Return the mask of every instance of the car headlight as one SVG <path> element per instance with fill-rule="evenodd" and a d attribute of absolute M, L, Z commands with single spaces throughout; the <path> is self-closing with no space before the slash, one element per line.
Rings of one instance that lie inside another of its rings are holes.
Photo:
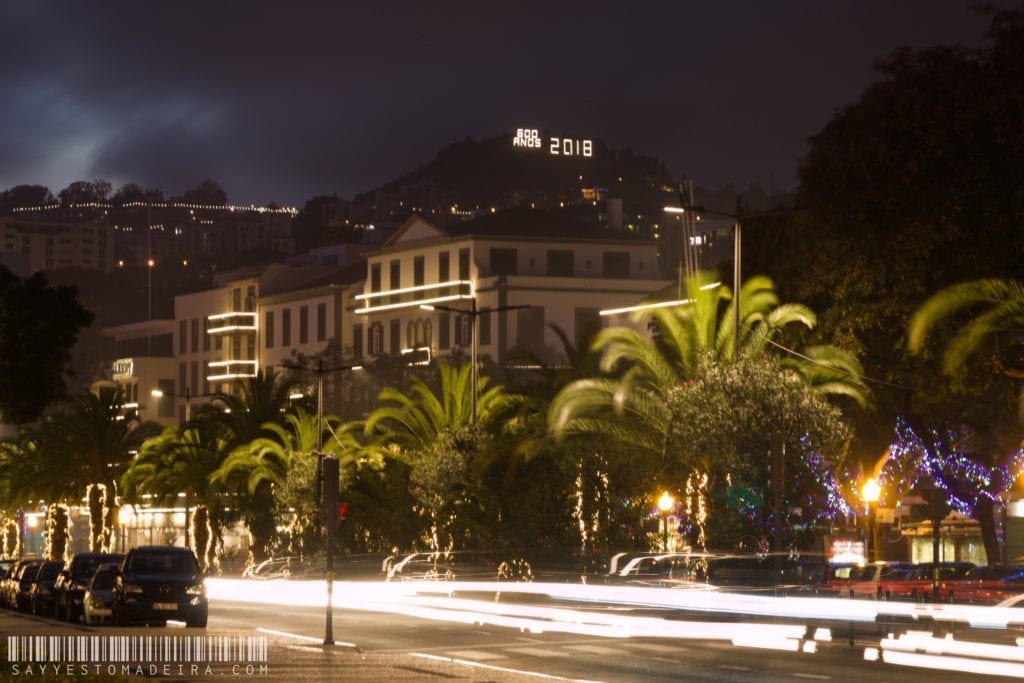
<path fill-rule="evenodd" d="M 124 582 L 122 585 L 122 589 L 124 593 L 143 593 L 143 588 L 135 583 Z"/>
<path fill-rule="evenodd" d="M 205 594 L 205 583 L 200 583 L 186 587 L 186 594 L 191 595 L 201 595 Z"/>

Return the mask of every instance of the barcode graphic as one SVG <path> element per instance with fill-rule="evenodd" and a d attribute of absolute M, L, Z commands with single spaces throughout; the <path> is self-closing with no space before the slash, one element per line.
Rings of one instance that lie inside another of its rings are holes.
<path fill-rule="evenodd" d="M 200 663 L 229 662 L 267 662 L 267 636 L 7 636 L 7 661 L 12 662 L 60 662 L 64 663 L 117 662 L 177 662 Z"/>

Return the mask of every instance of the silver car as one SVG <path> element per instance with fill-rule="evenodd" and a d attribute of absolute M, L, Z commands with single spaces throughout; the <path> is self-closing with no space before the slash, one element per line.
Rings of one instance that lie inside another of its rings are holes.
<path fill-rule="evenodd" d="M 83 597 L 83 619 L 85 624 L 96 624 L 112 621 L 112 612 L 113 590 L 116 580 L 116 568 L 111 566 L 103 566 L 98 569 L 92 577 Z"/>

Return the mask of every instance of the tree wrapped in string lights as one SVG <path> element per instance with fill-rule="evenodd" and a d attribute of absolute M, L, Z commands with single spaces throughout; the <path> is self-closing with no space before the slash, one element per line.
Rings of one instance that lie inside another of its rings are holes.
<path fill-rule="evenodd" d="M 993 514 L 996 505 L 1003 495 L 1012 488 L 1015 478 L 1024 466 L 1024 449 L 1018 448 L 1000 464 L 985 465 L 971 451 L 971 436 L 956 431 L 931 429 L 900 416 L 897 421 L 893 440 L 879 476 L 884 499 L 893 503 L 911 492 L 920 493 L 934 510 L 932 516 L 939 514 L 943 502 L 951 509 L 971 517 L 979 522 L 988 558 L 993 561 L 1001 556 Z"/>

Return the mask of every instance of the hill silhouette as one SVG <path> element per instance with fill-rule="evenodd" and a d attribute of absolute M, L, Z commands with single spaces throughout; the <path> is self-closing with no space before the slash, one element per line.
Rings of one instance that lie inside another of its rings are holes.
<path fill-rule="evenodd" d="M 470 138 L 452 144 L 439 151 L 433 161 L 386 184 L 356 197 L 355 202 L 371 201 L 378 192 L 400 193 L 404 187 L 434 185 L 452 200 L 466 206 L 510 206 L 534 203 L 545 205 L 580 199 L 582 188 L 599 188 L 605 196 L 626 197 L 633 201 L 663 201 L 666 194 L 674 191 L 675 182 L 662 161 L 654 157 L 611 148 L 599 140 L 593 140 L 593 157 L 556 155 L 549 154 L 547 141 L 538 150 L 512 146 L 512 136 L 504 135 L 478 141 Z"/>

